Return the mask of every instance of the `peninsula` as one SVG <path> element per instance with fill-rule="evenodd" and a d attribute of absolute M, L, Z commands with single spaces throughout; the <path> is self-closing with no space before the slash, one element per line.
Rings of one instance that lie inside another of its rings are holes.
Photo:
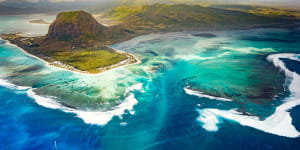
<path fill-rule="evenodd" d="M 38 37 L 23 37 L 17 34 L 2 34 L 1 38 L 7 40 L 23 49 L 27 52 L 46 61 L 51 65 L 83 73 L 97 74 L 110 69 L 124 65 L 132 64 L 139 61 L 131 54 L 115 50 L 109 47 L 110 45 L 125 41 L 141 35 L 153 33 L 185 31 L 198 31 L 238 29 L 245 29 L 257 27 L 268 26 L 280 23 L 287 20 L 279 17 L 257 15 L 240 11 L 206 7 L 195 5 L 175 4 L 177 5 L 158 4 L 142 6 L 126 5 L 120 6 L 102 15 L 99 19 L 109 19 L 116 23 L 113 25 L 102 25 L 90 14 L 84 11 L 79 11 L 63 12 L 58 14 L 55 21 L 51 24 L 47 35 Z"/>
<path fill-rule="evenodd" d="M 2 34 L 1 38 L 7 40 L 23 49 L 28 53 L 48 62 L 50 65 L 81 73 L 96 74 L 114 68 L 125 65 L 136 63 L 137 59 L 131 54 L 115 50 L 106 46 L 115 43 L 113 39 L 117 39 L 112 30 L 103 26 L 96 21 L 90 14 L 83 11 L 74 11 L 68 12 L 59 13 L 55 21 L 50 26 L 48 34 L 46 36 L 34 37 L 23 37 L 17 34 Z"/>

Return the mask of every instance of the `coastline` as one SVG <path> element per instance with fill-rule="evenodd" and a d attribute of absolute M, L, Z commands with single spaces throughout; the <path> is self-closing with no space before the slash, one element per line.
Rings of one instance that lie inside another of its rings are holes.
<path fill-rule="evenodd" d="M 35 103 L 44 108 L 52 109 L 61 111 L 65 113 L 70 113 L 75 115 L 75 117 L 81 119 L 85 124 L 89 124 L 93 125 L 102 126 L 106 125 L 114 116 L 120 116 L 120 117 L 128 111 L 131 115 L 135 113 L 134 107 L 138 102 L 133 91 L 141 91 L 143 86 L 141 82 L 128 87 L 127 86 L 124 99 L 120 99 L 121 101 L 117 104 L 109 109 L 105 110 L 88 110 L 72 108 L 67 105 L 65 105 L 59 101 L 57 101 L 55 96 L 47 95 L 40 95 L 35 92 L 35 88 L 30 86 L 22 86 L 9 81 L 5 79 L 0 79 L 0 86 L 13 90 L 25 92 L 25 93 L 29 98 L 33 99 Z M 135 63 L 128 64 L 120 66 L 95 74 L 90 74 L 82 73 L 55 66 L 51 65 L 50 63 L 43 59 L 31 54 L 22 48 L 14 44 L 7 40 L 3 39 L 0 36 L 0 40 L 5 41 L 4 45 L 13 46 L 17 48 L 27 56 L 38 60 L 42 62 L 47 66 L 56 68 L 78 74 L 94 76 L 99 75 L 104 72 L 113 70 L 118 68 L 140 63 L 141 62 L 135 55 L 118 50 L 114 49 L 118 52 L 125 53 L 136 59 Z"/>
<path fill-rule="evenodd" d="M 39 57 L 32 54 L 31 54 L 22 48 L 17 45 L 12 43 L 8 40 L 2 39 L 0 36 L 0 40 L 3 40 L 7 42 L 6 44 L 9 45 L 16 47 L 22 52 L 28 56 L 36 59 L 43 62 L 47 67 L 51 67 L 62 70 L 67 71 L 69 71 L 75 74 L 85 75 L 92 76 L 97 76 L 108 71 L 109 71 L 123 67 L 126 67 L 132 65 L 140 64 L 142 62 L 133 54 L 129 53 L 119 50 L 112 48 L 114 50 L 119 53 L 131 55 L 130 56 L 135 59 L 136 62 L 135 63 L 123 64 L 122 66 L 122 63 L 123 61 L 116 64 L 107 67 L 109 68 L 110 69 L 106 69 L 106 66 L 104 70 L 98 73 L 91 73 L 78 70 L 69 65 L 65 64 L 61 62 L 58 62 L 62 65 L 71 67 L 75 70 L 67 69 L 66 67 L 62 67 L 54 65 L 52 64 L 59 61 L 56 61 L 52 63 L 51 63 Z M 117 66 L 110 68 L 108 67 L 114 66 L 114 65 L 118 65 Z M 129 58 L 124 61 L 131 59 Z M 99 69 L 101 69 L 100 67 Z"/>
<path fill-rule="evenodd" d="M 126 52 L 107 46 L 108 47 L 112 49 L 118 53 L 124 54 L 129 56 L 127 59 L 116 64 L 114 64 L 110 66 L 99 68 L 96 69 L 102 70 L 100 72 L 96 73 L 90 73 L 86 71 L 82 71 L 77 69 L 72 66 L 65 64 L 59 61 L 48 62 L 48 61 L 43 59 L 28 52 L 24 49 L 20 47 L 16 44 L 11 43 L 9 40 L 5 39 L 4 39 L 0 37 L 1 40 L 3 40 L 7 41 L 7 44 L 9 44 L 18 48 L 26 55 L 39 60 L 45 63 L 46 66 L 51 67 L 62 70 L 69 71 L 75 74 L 85 75 L 92 76 L 97 76 L 108 71 L 116 69 L 122 67 L 126 67 L 132 65 L 140 64 L 141 62 L 134 54 Z M 230 29 L 233 30 L 247 30 L 261 28 L 269 28 L 274 26 L 274 22 L 273 24 L 257 25 L 256 25 L 249 27 Z M 211 31 L 226 31 L 226 29 L 204 29 L 200 30 L 196 30 L 199 32 L 206 31 L 206 32 Z M 137 62 L 131 63 L 122 63 L 131 59 L 133 58 Z M 167 31 L 161 32 L 160 30 L 159 34 L 164 33 L 177 32 L 179 31 Z M 278 27 L 276 28 L 286 28 L 282 26 Z M 121 42 L 124 42 L 130 40 L 130 39 L 126 40 Z M 190 31 L 185 31 L 187 32 L 192 32 Z M 142 36 L 144 35 L 140 35 L 138 36 Z M 183 32 L 185 32 L 184 31 L 180 31 Z M 156 34 L 155 31 L 154 34 Z"/>

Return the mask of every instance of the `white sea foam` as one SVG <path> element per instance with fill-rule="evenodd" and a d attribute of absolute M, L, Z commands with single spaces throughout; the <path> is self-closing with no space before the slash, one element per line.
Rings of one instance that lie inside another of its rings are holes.
<path fill-rule="evenodd" d="M 18 86 L 11 83 L 6 80 L 0 79 L 0 86 L 1 86 L 11 89 L 22 90 L 26 90 L 30 88 L 31 87 L 22 86 Z"/>
<path fill-rule="evenodd" d="M 209 131 L 214 131 L 218 130 L 219 120 L 214 120 L 218 118 L 222 118 L 234 121 L 239 123 L 244 126 L 252 127 L 265 132 L 277 135 L 286 137 L 295 138 L 300 136 L 300 132 L 293 126 L 292 121 L 289 110 L 298 105 L 300 105 L 300 76 L 294 72 L 287 69 L 285 65 L 279 58 L 293 58 L 300 55 L 294 54 L 275 54 L 267 57 L 267 60 L 273 63 L 277 67 L 284 71 L 288 80 L 290 81 L 289 89 L 291 93 L 290 96 L 285 99 L 283 104 L 277 107 L 274 114 L 264 120 L 259 120 L 259 118 L 254 116 L 247 116 L 243 115 L 235 110 L 229 110 L 207 109 L 199 109 L 200 115 L 198 119 L 202 124 L 203 128 Z"/>
<path fill-rule="evenodd" d="M 142 42 L 157 40 L 157 41 L 161 41 L 161 39 L 167 40 L 168 39 L 175 39 L 186 38 L 190 38 L 194 37 L 190 34 L 185 33 L 181 32 L 172 32 L 168 33 L 160 33 L 150 34 L 142 36 L 140 36 L 131 40 L 123 42 L 120 44 L 117 45 L 122 47 L 117 47 L 123 50 L 122 45 L 126 45 L 126 48 L 129 45 L 136 45 Z"/>
<path fill-rule="evenodd" d="M 104 125 L 110 121 L 114 116 L 118 116 L 121 118 L 125 111 L 128 110 L 129 110 L 131 114 L 134 114 L 133 107 L 133 106 L 137 104 L 138 102 L 135 98 L 134 94 L 130 94 L 125 100 L 125 101 L 116 107 L 109 111 L 100 112 L 90 111 L 80 111 L 76 110 L 66 111 L 69 112 L 77 114 L 78 117 L 83 119 L 85 123 L 92 124 Z"/>
<path fill-rule="evenodd" d="M 291 92 L 291 97 L 292 97 L 300 99 L 300 75 L 299 75 L 295 72 L 288 70 L 284 63 L 284 62 L 281 61 L 280 58 L 286 58 L 294 60 L 297 60 L 300 55 L 300 54 L 297 54 L 285 53 L 283 54 L 274 54 L 267 57 L 267 60 L 271 62 L 282 71 L 284 72 L 288 79 L 290 83 L 289 88 L 290 94 Z"/>
<path fill-rule="evenodd" d="M 65 109 L 69 109 L 67 108 L 55 101 L 53 97 L 45 97 L 37 95 L 33 90 L 34 89 L 31 89 L 27 91 L 27 95 L 32 98 L 35 99 L 36 103 L 40 105 L 41 106 L 45 106 L 43 107 L 54 109 L 58 109 L 62 108 Z"/>
<path fill-rule="evenodd" d="M 279 59 L 281 58 L 285 58 L 293 60 L 295 60 L 299 61 L 299 58 L 296 57 L 300 57 L 300 54 L 284 53 L 280 54 L 277 54 L 269 55 L 267 58 L 268 61 L 273 63 L 275 67 L 279 67 L 278 68 L 286 73 L 286 76 L 291 77 L 292 77 L 292 72 L 286 68 L 285 64 Z"/>
<path fill-rule="evenodd" d="M 120 125 L 122 126 L 126 126 L 127 124 L 127 122 L 121 122 Z"/>
<path fill-rule="evenodd" d="M 142 89 L 143 85 L 142 83 L 137 83 L 139 84 L 136 84 L 132 86 L 127 88 L 125 94 L 125 95 L 129 93 L 131 91 L 138 91 Z"/>
<path fill-rule="evenodd" d="M 223 98 L 221 97 L 217 97 L 209 95 L 204 94 L 203 92 L 197 91 L 192 90 L 187 88 L 184 88 L 185 93 L 189 95 L 193 95 L 201 98 L 206 98 L 215 100 L 226 101 L 232 101 L 232 99 Z"/>
<path fill-rule="evenodd" d="M 104 125 L 106 124 L 115 116 L 122 118 L 122 116 L 125 112 L 127 110 L 131 113 L 129 114 L 134 114 L 133 108 L 138 102 L 133 93 L 129 93 L 130 91 L 139 90 L 141 90 L 142 86 L 141 84 L 137 84 L 127 89 L 130 89 L 127 91 L 129 94 L 123 102 L 110 110 L 106 111 L 87 111 L 79 110 L 67 107 L 64 106 L 56 101 L 55 102 L 55 98 L 51 97 L 47 97 L 38 95 L 33 91 L 33 89 L 28 90 L 27 95 L 35 100 L 37 104 L 38 104 L 44 107 L 52 109 L 58 109 L 64 111 L 64 112 L 73 113 L 77 115 L 77 117 L 82 118 L 85 123 L 90 124 Z"/>
<path fill-rule="evenodd" d="M 138 102 L 135 97 L 133 93 L 130 93 L 131 91 L 140 90 L 142 89 L 142 84 L 137 84 L 133 86 L 128 88 L 126 92 L 128 95 L 124 101 L 119 105 L 115 107 L 108 111 L 84 111 L 66 107 L 56 101 L 54 97 L 49 97 L 37 95 L 33 90 L 32 88 L 28 87 L 21 86 L 17 86 L 6 81 L 7 80 L 0 79 L 0 86 L 3 86 L 10 89 L 23 90 L 28 90 L 27 95 L 35 100 L 37 104 L 44 107 L 52 109 L 57 109 L 61 110 L 65 112 L 72 113 L 76 114 L 79 118 L 83 119 L 85 123 L 92 124 L 104 125 L 111 120 L 114 116 L 118 116 L 121 118 L 122 116 L 125 112 L 127 110 L 132 114 L 134 114 L 133 108 Z"/>
<path fill-rule="evenodd" d="M 208 57 L 204 57 L 192 54 L 187 54 L 189 55 L 185 54 L 179 54 L 174 56 L 174 59 L 182 59 L 187 61 L 196 60 L 200 61 L 205 60 L 209 60 L 216 59 L 222 57 L 223 57 L 230 54 L 230 52 L 224 52 L 222 53 L 214 56 Z"/>
<path fill-rule="evenodd" d="M 208 131 L 218 131 L 218 127 L 217 125 L 219 124 L 219 120 L 216 115 L 212 114 L 212 112 L 208 111 L 200 111 L 201 116 L 198 117 L 197 120 L 202 122 L 203 123 L 202 127 Z"/>
<path fill-rule="evenodd" d="M 258 53 L 267 52 L 274 52 L 274 49 L 270 48 L 263 48 L 259 49 L 261 48 L 249 47 L 236 48 L 232 47 L 222 47 L 221 49 L 233 51 L 236 51 L 249 54 L 253 54 L 254 52 L 254 54 Z"/>
<path fill-rule="evenodd" d="M 219 117 L 223 118 L 237 122 L 244 126 L 247 126 L 252 127 L 265 132 L 278 135 L 287 137 L 294 138 L 298 137 L 300 134 L 293 125 L 292 123 L 292 119 L 288 110 L 300 104 L 300 99 L 296 100 L 294 100 L 283 104 L 276 108 L 276 110 L 274 114 L 262 121 L 258 118 L 254 116 L 246 116 L 234 110 L 230 110 L 228 111 L 224 110 L 212 109 L 207 109 L 199 110 L 200 114 L 198 118 L 199 121 L 203 123 L 202 127 L 209 131 L 214 131 L 218 130 L 217 124 L 218 126 L 219 121 L 213 120 Z M 215 118 L 213 119 L 206 119 L 208 118 Z"/>

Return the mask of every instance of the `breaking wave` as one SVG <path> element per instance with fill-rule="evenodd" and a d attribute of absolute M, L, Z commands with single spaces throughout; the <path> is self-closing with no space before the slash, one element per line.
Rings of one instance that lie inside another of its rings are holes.
<path fill-rule="evenodd" d="M 143 85 L 142 83 L 134 85 L 128 88 L 127 89 L 125 95 L 127 96 L 124 101 L 120 104 L 107 111 L 86 111 L 80 110 L 73 108 L 67 107 L 61 104 L 55 100 L 55 97 L 43 96 L 37 95 L 34 91 L 34 89 L 30 87 L 18 86 L 8 82 L 8 81 L 1 79 L 0 80 L 0 86 L 2 86 L 10 89 L 19 90 L 26 90 L 27 95 L 31 98 L 34 99 L 37 104 L 46 108 L 53 109 L 57 109 L 63 111 L 63 112 L 72 113 L 76 114 L 76 116 L 82 119 L 85 123 L 89 124 L 104 125 L 106 124 L 115 116 L 122 118 L 122 115 L 128 110 L 130 114 L 134 114 L 135 113 L 133 109 L 134 105 L 136 105 L 138 102 L 135 96 L 132 92 L 135 91 L 141 90 Z"/>
<path fill-rule="evenodd" d="M 11 83 L 6 80 L 0 79 L 0 86 L 5 87 L 9 89 L 26 90 L 31 88 L 30 87 L 22 86 L 18 86 Z"/>
<path fill-rule="evenodd" d="M 292 123 L 292 118 L 289 111 L 294 107 L 300 105 L 300 75 L 296 73 L 291 71 L 285 66 L 284 62 L 279 59 L 285 58 L 299 61 L 299 54 L 274 54 L 268 56 L 267 59 L 270 62 L 274 64 L 274 66 L 278 68 L 285 73 L 287 81 L 288 81 L 289 85 L 290 96 L 283 100 L 284 103 L 277 107 L 274 113 L 269 117 L 264 120 L 259 120 L 259 118 L 254 116 L 246 116 L 242 114 L 235 110 L 230 110 L 208 109 L 198 109 L 200 115 L 197 120 L 202 123 L 202 127 L 208 131 L 218 131 L 218 124 L 220 124 L 220 118 L 231 120 L 239 123 L 244 126 L 248 126 L 269 133 L 277 135 L 291 138 L 295 138 L 300 136 L 300 132 L 296 129 Z"/>
<path fill-rule="evenodd" d="M 197 91 L 192 90 L 187 88 L 184 88 L 185 93 L 189 95 L 193 95 L 201 98 L 206 98 L 215 100 L 226 101 L 232 101 L 232 99 L 223 98 L 221 97 L 217 97 L 209 95 L 204 94 L 203 92 Z"/>

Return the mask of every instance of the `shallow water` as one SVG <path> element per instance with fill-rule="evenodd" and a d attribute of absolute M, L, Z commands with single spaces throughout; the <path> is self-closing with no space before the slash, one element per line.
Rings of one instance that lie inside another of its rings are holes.
<path fill-rule="evenodd" d="M 217 37 L 204 37 L 194 36 L 190 33 L 180 33 L 154 34 L 140 37 L 111 47 L 133 53 L 141 60 L 141 64 L 129 66 L 109 71 L 97 76 L 82 75 L 59 69 L 46 66 L 43 62 L 25 55 L 18 48 L 3 41 L 0 42 L 0 106 L 1 123 L 0 144 L 2 149 L 154 149 L 220 149 L 286 149 L 298 149 L 299 145 L 298 131 L 300 127 L 299 114 L 300 110 L 299 103 L 299 58 L 299 41 L 298 30 L 272 29 L 255 29 L 242 31 L 210 32 Z M 17 18 L 12 19 L 22 22 L 23 18 Z M 3 31 L 8 29 L 0 25 Z M 31 32 L 22 28 L 22 32 Z"/>

